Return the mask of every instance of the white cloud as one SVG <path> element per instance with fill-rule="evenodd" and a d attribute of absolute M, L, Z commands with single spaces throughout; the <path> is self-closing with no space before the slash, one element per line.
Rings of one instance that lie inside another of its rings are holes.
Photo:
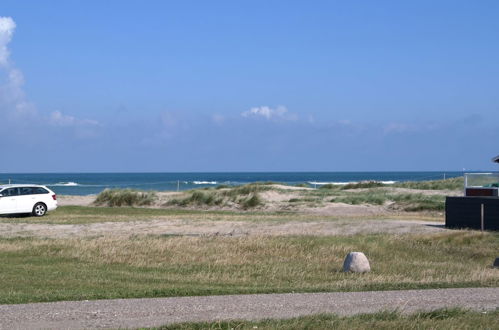
<path fill-rule="evenodd" d="M 52 112 L 49 118 L 49 121 L 52 125 L 65 127 L 78 126 L 98 126 L 99 122 L 94 120 L 84 119 L 79 119 L 73 116 L 63 114 L 63 113 L 59 111 L 54 111 L 56 112 Z"/>
<path fill-rule="evenodd" d="M 293 120 L 293 121 L 298 119 L 297 115 L 289 113 L 285 106 L 277 106 L 276 108 L 272 108 L 268 106 L 262 106 L 258 107 L 254 107 L 247 111 L 242 112 L 240 116 L 247 118 L 255 118 L 262 117 L 268 120 L 274 119 Z"/>
<path fill-rule="evenodd" d="M 16 25 L 14 21 L 11 17 L 0 17 L 0 66 L 4 67 L 9 66 L 9 58 L 10 54 L 9 50 L 7 46 L 10 41 L 11 41 Z"/>
<path fill-rule="evenodd" d="M 27 101 L 22 87 L 24 83 L 24 78 L 22 72 L 12 66 L 10 59 L 10 53 L 8 45 L 12 39 L 16 25 L 11 17 L 0 17 L 0 69 L 4 71 L 6 76 L 5 83 L 0 86 L 0 112 L 4 112 L 11 116 L 31 116 L 36 115 L 36 109 L 31 103 Z"/>
<path fill-rule="evenodd" d="M 4 113 L 6 118 L 17 124 L 21 123 L 29 125 L 42 121 L 50 124 L 54 126 L 65 127 L 81 127 L 87 129 L 92 126 L 95 127 L 100 125 L 96 120 L 80 119 L 72 116 L 66 115 L 58 111 L 53 112 L 49 115 L 39 113 L 34 104 L 28 101 L 23 88 L 24 82 L 24 77 L 21 71 L 14 67 L 10 59 L 10 51 L 8 46 L 13 37 L 16 26 L 16 24 L 11 17 L 0 17 L 0 75 L 5 76 L 4 83 L 0 85 L 0 113 Z"/>

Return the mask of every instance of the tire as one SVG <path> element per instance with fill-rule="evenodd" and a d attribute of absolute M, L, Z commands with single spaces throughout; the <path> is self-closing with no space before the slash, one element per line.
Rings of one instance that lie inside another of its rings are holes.
<path fill-rule="evenodd" d="M 33 209 L 32 214 L 37 217 L 40 217 L 45 215 L 47 211 L 47 206 L 43 203 L 38 203 L 34 205 Z"/>

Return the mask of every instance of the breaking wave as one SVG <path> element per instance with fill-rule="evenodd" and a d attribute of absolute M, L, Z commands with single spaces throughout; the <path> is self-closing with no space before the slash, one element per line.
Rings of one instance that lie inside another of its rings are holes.
<path fill-rule="evenodd" d="M 59 183 L 51 184 L 48 185 L 52 186 L 79 186 L 79 184 L 75 182 L 60 182 Z"/>

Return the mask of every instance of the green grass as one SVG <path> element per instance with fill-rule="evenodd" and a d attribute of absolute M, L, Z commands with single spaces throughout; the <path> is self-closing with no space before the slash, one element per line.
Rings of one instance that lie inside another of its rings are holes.
<path fill-rule="evenodd" d="M 384 311 L 376 313 L 347 316 L 340 316 L 333 314 L 322 314 L 289 319 L 279 320 L 246 321 L 242 320 L 192 323 L 183 323 L 163 326 L 155 329 L 170 330 L 202 330 L 265 329 L 337 329 L 341 330 L 360 329 L 404 329 L 408 330 L 431 329 L 447 329 L 451 330 L 462 329 L 499 329 L 499 310 L 484 312 L 479 312 L 456 308 L 450 309 L 440 309 L 428 312 L 418 312 L 407 315 L 396 311 Z"/>
<path fill-rule="evenodd" d="M 354 205 L 363 204 L 382 205 L 388 202 L 395 202 L 391 207 L 394 209 L 398 209 L 406 211 L 443 211 L 445 208 L 445 196 L 441 195 L 427 195 L 416 193 L 392 193 L 386 190 L 372 189 L 367 191 L 357 192 L 345 194 L 340 194 L 331 199 L 330 202 L 340 202 Z"/>
<path fill-rule="evenodd" d="M 434 235 L 364 235 L 340 237 L 316 237 L 308 236 L 286 237 L 189 237 L 155 236 L 109 237 L 55 239 L 29 238 L 0 238 L 0 283 L 0 304 L 69 300 L 249 293 L 347 291 L 458 287 L 499 286 L 498 270 L 491 267 L 499 249 L 499 234 L 461 231 Z M 345 274 L 341 270 L 344 257 L 351 251 L 364 251 L 371 262 L 372 272 L 365 274 Z"/>
<path fill-rule="evenodd" d="M 458 178 L 453 178 L 442 180 L 417 181 L 399 182 L 392 185 L 394 187 L 407 188 L 411 189 L 434 190 L 462 190 L 464 185 L 464 177 L 456 177 Z"/>
<path fill-rule="evenodd" d="M 106 189 L 97 196 L 95 201 L 95 205 L 104 206 L 116 207 L 125 206 L 144 206 L 153 204 L 157 197 L 155 192 L 150 192 L 140 191 L 129 189 Z"/>

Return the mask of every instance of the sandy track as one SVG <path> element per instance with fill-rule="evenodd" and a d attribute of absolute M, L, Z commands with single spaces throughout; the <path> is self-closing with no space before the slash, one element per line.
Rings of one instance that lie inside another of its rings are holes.
<path fill-rule="evenodd" d="M 0 223 L 0 237 L 39 237 L 60 238 L 106 236 L 159 235 L 204 236 L 245 236 L 314 235 L 318 236 L 337 235 L 349 235 L 373 233 L 401 234 L 406 233 L 432 233 L 446 230 L 441 222 L 434 222 L 410 220 L 357 220 L 315 221 L 306 222 L 298 221 L 292 221 L 283 223 L 269 222 L 225 221 L 181 220 L 170 219 L 166 220 L 157 220 L 126 222 L 107 222 L 87 224 L 47 224 L 25 223 Z"/>
<path fill-rule="evenodd" d="M 333 313 L 341 315 L 351 315 L 361 313 L 372 313 L 385 310 L 398 310 L 405 313 L 449 307 L 461 307 L 480 311 L 493 310 L 499 307 L 499 288 L 467 288 L 463 289 L 446 289 L 391 291 L 349 292 L 294 294 L 270 294 L 159 298 L 64 302 L 12 305 L 0 305 L 0 329 L 74 329 L 97 328 L 128 328 L 151 327 L 180 322 L 211 321 L 237 319 L 256 320 L 268 318 L 282 319 L 321 313 Z"/>

